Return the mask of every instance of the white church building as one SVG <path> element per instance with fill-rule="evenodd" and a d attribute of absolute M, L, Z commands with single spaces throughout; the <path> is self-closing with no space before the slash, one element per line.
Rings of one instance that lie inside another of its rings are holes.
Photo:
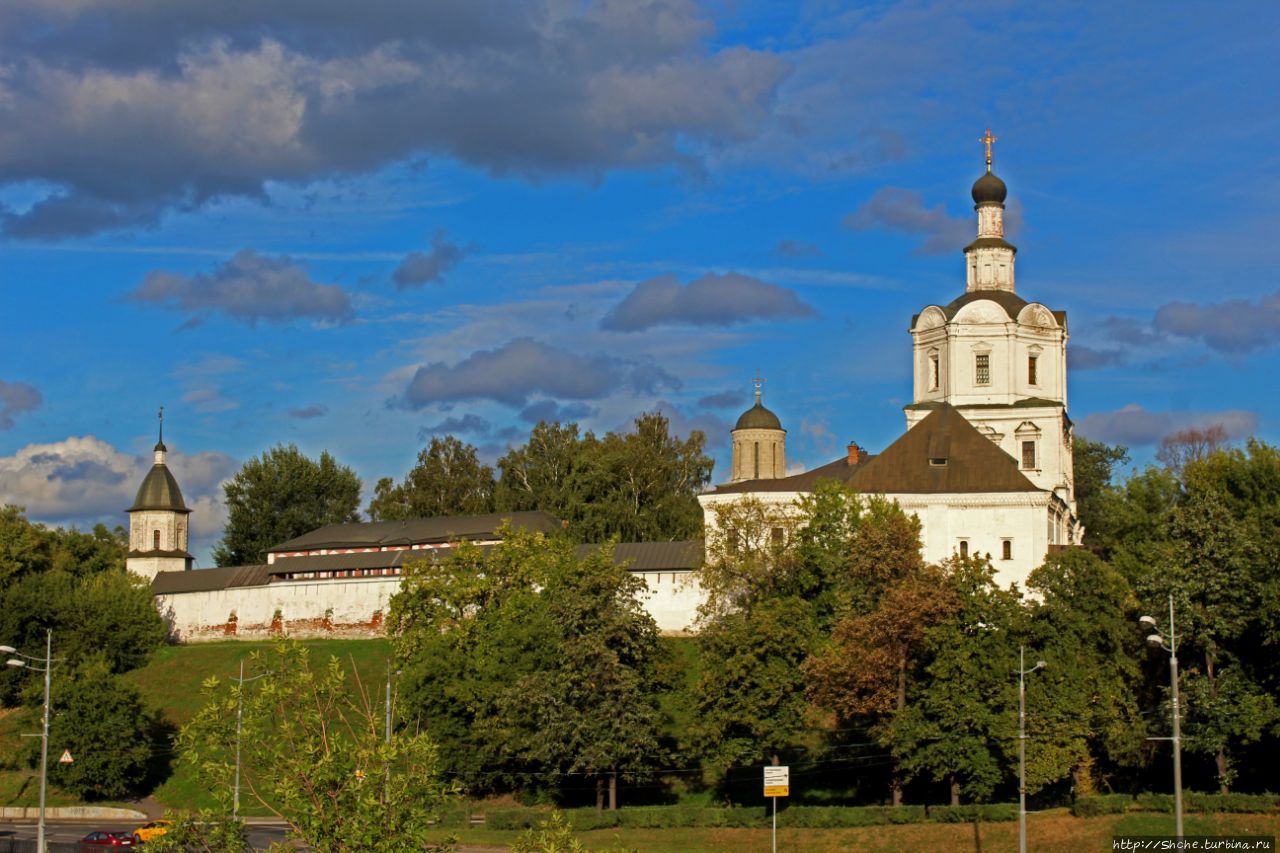
<path fill-rule="evenodd" d="M 731 434 L 730 480 L 698 497 L 711 537 L 718 508 L 750 497 L 787 513 L 823 479 L 836 479 L 862 493 L 890 497 L 922 521 L 923 558 L 936 563 L 957 554 L 989 554 L 1001 584 L 1022 583 L 1052 550 L 1081 542 L 1073 482 L 1072 425 L 1067 413 L 1066 314 L 1018 296 L 1015 287 L 1015 248 L 1003 238 L 1003 216 L 1007 187 L 993 172 L 989 131 L 985 172 L 972 187 L 978 237 L 965 248 L 966 290 L 949 303 L 929 305 L 911 319 L 913 396 L 906 408 L 906 433 L 877 455 L 851 444 L 842 458 L 800 474 L 786 476 L 786 432 L 778 416 L 764 406 L 758 381 L 754 405 L 742 414 Z M 405 561 L 436 558 L 464 539 L 482 545 L 494 542 L 502 524 L 550 534 L 561 529 L 560 521 L 543 512 L 331 525 L 271 548 L 264 565 L 194 570 L 188 549 L 188 509 L 166 461 L 163 440 L 155 448 L 155 459 L 130 510 L 129 569 L 151 580 L 157 603 L 180 642 L 275 634 L 355 636 L 381 633 L 390 598 L 397 590 Z M 696 580 L 704 546 L 698 542 L 621 543 L 614 554 L 648 585 L 647 606 L 662 632 L 691 632 L 702 597 Z"/>

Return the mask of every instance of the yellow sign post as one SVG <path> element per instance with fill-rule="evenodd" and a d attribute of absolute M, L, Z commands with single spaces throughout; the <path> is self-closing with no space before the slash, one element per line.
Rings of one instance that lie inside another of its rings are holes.
<path fill-rule="evenodd" d="M 777 851 L 776 829 L 777 811 L 777 798 L 789 796 L 789 766 L 765 766 L 763 778 L 764 788 L 764 796 L 772 798 L 773 806 L 772 831 L 773 835 L 772 844 L 774 853 Z"/>

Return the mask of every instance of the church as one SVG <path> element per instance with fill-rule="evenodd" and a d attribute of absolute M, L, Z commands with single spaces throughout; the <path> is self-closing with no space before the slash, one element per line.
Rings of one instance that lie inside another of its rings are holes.
<path fill-rule="evenodd" d="M 956 555 L 990 555 L 1000 585 L 1022 584 L 1049 552 L 1081 542 L 1073 482 L 1072 423 L 1067 412 L 1067 315 L 1016 294 L 1015 247 L 1003 237 L 1007 186 L 992 170 L 992 134 L 985 134 L 986 170 L 972 186 L 977 236 L 964 250 L 966 289 L 949 303 L 927 305 L 910 320 L 913 395 L 905 410 L 905 433 L 877 455 L 851 443 L 841 458 L 799 474 L 786 474 L 786 432 L 779 417 L 766 406 L 757 380 L 754 405 L 740 416 L 732 432 L 728 481 L 699 496 L 708 536 L 714 535 L 718 509 L 751 498 L 787 514 L 823 479 L 835 479 L 866 495 L 883 495 L 920 519 L 924 560 L 935 563 Z M 157 604 L 177 640 L 184 642 L 288 633 L 297 636 L 363 636 L 379 634 L 405 562 L 438 558 L 461 541 L 491 545 L 503 524 L 546 534 L 560 529 L 559 520 L 544 512 L 330 525 L 271 548 L 265 564 L 193 571 L 188 545 L 188 509 L 166 460 L 163 436 L 131 509 L 128 568 L 151 581 Z M 664 633 L 693 631 L 701 596 L 697 574 L 703 555 L 703 542 L 620 543 L 613 556 L 647 583 L 646 606 Z"/>

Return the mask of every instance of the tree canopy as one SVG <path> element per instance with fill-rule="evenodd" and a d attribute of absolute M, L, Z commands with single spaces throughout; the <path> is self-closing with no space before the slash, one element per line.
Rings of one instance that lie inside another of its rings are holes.
<path fill-rule="evenodd" d="M 452 436 L 432 437 L 428 446 L 419 453 L 415 467 L 408 472 L 399 485 L 390 478 L 383 478 L 376 484 L 374 497 L 368 507 L 368 515 L 373 521 L 450 516 L 478 515 L 494 511 L 494 471 L 479 461 L 476 448 Z"/>
<path fill-rule="evenodd" d="M 326 450 L 317 461 L 309 458 L 294 445 L 278 445 L 249 461 L 223 486 L 228 517 L 221 542 L 214 548 L 213 557 L 218 566 L 243 565 L 264 563 L 269 548 L 322 526 L 359 520 L 361 482 L 353 469 L 339 464 Z"/>

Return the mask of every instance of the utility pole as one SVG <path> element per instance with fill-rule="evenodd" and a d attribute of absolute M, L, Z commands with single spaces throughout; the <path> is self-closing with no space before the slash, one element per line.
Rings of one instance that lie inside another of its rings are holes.
<path fill-rule="evenodd" d="M 239 664 L 239 676 L 236 680 L 238 685 L 236 716 L 235 767 L 233 789 L 233 819 L 238 819 L 240 800 L 242 724 L 243 689 L 245 683 L 250 682 L 275 673 L 265 672 L 247 679 L 244 675 L 244 661 L 242 657 Z"/>
<path fill-rule="evenodd" d="M 44 675 L 44 697 L 42 723 L 41 773 L 37 838 L 37 853 L 47 853 L 46 836 L 47 764 L 50 719 L 52 658 L 51 651 L 52 630 L 46 629 L 46 652 L 43 669 L 30 663 L 40 659 L 25 654 L 10 646 L 0 646 L 0 652 L 19 655 L 19 658 L 12 658 L 5 662 L 10 667 L 42 671 Z"/>
<path fill-rule="evenodd" d="M 389 748 L 391 741 L 392 711 L 392 676 L 391 661 L 388 659 L 385 701 L 385 742 Z M 385 769 L 384 790 L 384 805 L 389 805 L 389 793 L 391 768 L 389 759 Z"/>

